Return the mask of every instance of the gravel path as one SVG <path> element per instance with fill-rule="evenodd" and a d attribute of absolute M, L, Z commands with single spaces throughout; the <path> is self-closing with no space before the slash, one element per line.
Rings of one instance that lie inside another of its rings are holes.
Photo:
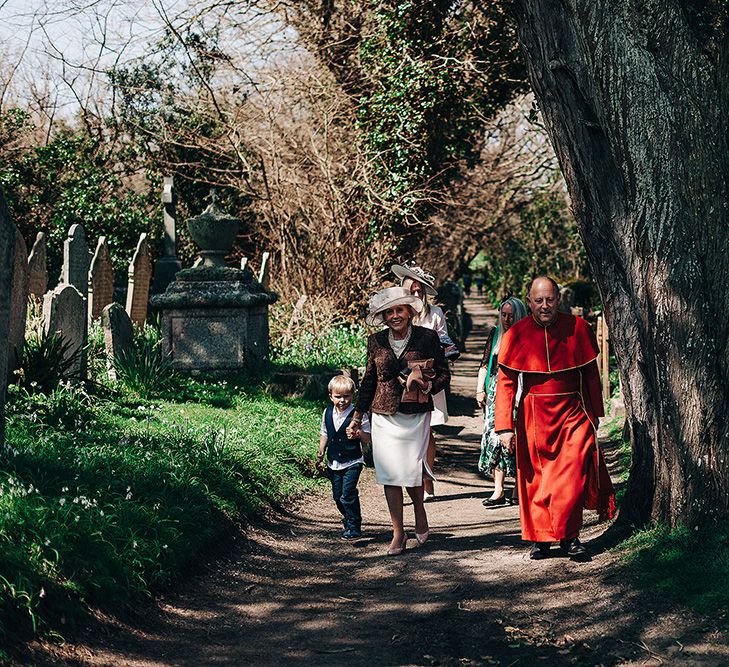
<path fill-rule="evenodd" d="M 672 608 L 652 593 L 633 590 L 614 566 L 618 557 L 609 551 L 615 540 L 589 513 L 583 539 L 595 554 L 591 562 L 579 564 L 557 556 L 543 561 L 530 561 L 520 539 L 517 507 L 485 509 L 480 501 L 491 493 L 491 484 L 475 472 L 482 423 L 472 396 L 486 323 L 495 319 L 481 299 L 469 299 L 466 305 L 475 322 L 467 353 L 457 362 L 452 384 L 451 419 L 438 438 L 436 499 L 427 504 L 432 538 L 421 548 L 414 542 L 412 509 L 405 507 L 411 536 L 404 556 L 385 557 L 389 539 L 389 523 L 384 497 L 370 469 L 364 472 L 360 486 L 365 536 L 351 543 L 339 539 L 341 524 L 335 507 L 327 495 L 306 497 L 266 522 L 247 529 L 222 550 L 226 553 L 129 621 L 97 617 L 77 644 L 39 649 L 37 661 L 88 666 L 297 665 L 712 665 L 729 664 L 729 649 L 721 634 L 684 611 Z"/>

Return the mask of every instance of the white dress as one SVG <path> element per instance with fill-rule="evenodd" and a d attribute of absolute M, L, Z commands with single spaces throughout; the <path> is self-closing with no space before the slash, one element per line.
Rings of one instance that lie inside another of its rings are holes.
<path fill-rule="evenodd" d="M 420 326 L 434 330 L 438 335 L 442 342 L 445 338 L 452 343 L 448 335 L 446 321 L 443 311 L 439 306 L 428 304 L 429 312 L 425 317 L 418 317 L 413 323 Z M 445 424 L 448 420 L 448 413 L 445 389 L 432 396 L 433 400 L 434 408 L 431 414 L 430 426 L 435 426 Z"/>

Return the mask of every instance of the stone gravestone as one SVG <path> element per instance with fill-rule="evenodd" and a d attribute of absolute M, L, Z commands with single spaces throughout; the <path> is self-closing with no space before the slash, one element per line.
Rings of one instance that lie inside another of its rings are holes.
<path fill-rule="evenodd" d="M 134 324 L 143 325 L 146 321 L 152 272 L 152 261 L 147 239 L 147 233 L 141 235 L 131 262 L 129 266 L 126 311 Z"/>
<path fill-rule="evenodd" d="M 44 296 L 43 311 L 44 330 L 46 334 L 59 333 L 70 345 L 68 352 L 69 356 L 79 351 L 75 361 L 67 373 L 67 378 L 85 379 L 87 355 L 86 347 L 88 330 L 87 325 L 87 309 L 86 300 L 73 285 L 61 284 Z"/>
<path fill-rule="evenodd" d="M 159 257 L 154 266 L 154 275 L 151 290 L 152 294 L 161 294 L 174 279 L 175 275 L 181 270 L 182 266 L 176 255 L 176 200 L 173 177 L 163 177 L 163 190 L 161 199 L 163 204 L 164 238 L 163 256 Z"/>
<path fill-rule="evenodd" d="M 258 278 L 258 282 L 262 285 L 267 289 L 269 285 L 269 263 L 270 253 L 266 251 L 263 253 L 261 266 Z"/>
<path fill-rule="evenodd" d="M 82 296 L 86 300 L 88 285 L 88 275 L 90 259 L 88 246 L 83 226 L 79 224 L 73 224 L 69 230 L 67 239 L 64 241 L 63 260 L 61 284 L 69 284 L 74 286 Z"/>
<path fill-rule="evenodd" d="M 124 308 L 119 303 L 111 303 L 104 308 L 101 315 L 109 375 L 112 380 L 116 380 L 117 378 L 114 360 L 121 357 L 133 351 L 133 325 Z"/>
<path fill-rule="evenodd" d="M 113 301 L 114 281 L 114 271 L 106 238 L 102 235 L 98 241 L 96 249 L 90 264 L 88 284 L 89 304 L 89 323 L 100 318 L 102 310 Z"/>
<path fill-rule="evenodd" d="M 248 260 L 248 258 L 246 257 L 241 257 L 240 264 L 240 268 L 241 270 L 245 270 Z"/>
<path fill-rule="evenodd" d="M 16 230 L 15 239 L 15 252 L 9 327 L 8 332 L 8 363 L 7 373 L 9 377 L 21 366 L 25 332 L 28 300 L 28 281 L 29 277 L 27 247 L 21 233 Z"/>
<path fill-rule="evenodd" d="M 48 278 L 46 252 L 46 238 L 44 232 L 38 232 L 30 253 L 28 260 L 29 283 L 28 288 L 30 294 L 37 299 L 41 299 L 47 290 L 48 286 Z"/>
<path fill-rule="evenodd" d="M 11 310 L 11 295 L 12 291 L 14 259 L 16 244 L 16 229 L 11 220 L 2 189 L 0 187 L 0 341 L 6 341 L 9 329 Z M 7 345 L 0 345 L 0 444 L 4 443 L 4 409 L 7 381 Z"/>

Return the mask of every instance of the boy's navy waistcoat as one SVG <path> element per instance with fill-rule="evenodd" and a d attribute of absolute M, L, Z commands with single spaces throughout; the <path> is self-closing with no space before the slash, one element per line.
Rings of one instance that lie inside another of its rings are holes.
<path fill-rule="evenodd" d="M 333 415 L 334 405 L 329 405 L 325 411 L 325 426 L 327 433 L 327 458 L 330 463 L 334 461 L 341 463 L 345 463 L 362 457 L 361 443 L 359 439 L 347 439 L 346 430 L 351 421 L 354 410 L 350 411 L 338 431 L 334 428 Z"/>

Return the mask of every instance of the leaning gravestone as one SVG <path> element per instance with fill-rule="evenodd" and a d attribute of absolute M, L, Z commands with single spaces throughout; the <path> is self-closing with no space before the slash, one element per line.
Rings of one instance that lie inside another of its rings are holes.
<path fill-rule="evenodd" d="M 128 277 L 128 286 L 126 306 L 126 311 L 130 318 L 135 324 L 144 325 L 146 319 L 149 299 L 150 283 L 152 276 L 152 261 L 147 239 L 147 233 L 141 235 L 131 262 L 129 266 Z"/>
<path fill-rule="evenodd" d="M 112 381 L 117 379 L 114 362 L 117 358 L 122 358 L 133 350 L 133 328 L 131 320 L 122 306 L 117 303 L 112 303 L 103 309 L 101 316 L 109 374 Z"/>
<path fill-rule="evenodd" d="M 7 372 L 10 377 L 21 366 L 25 332 L 28 300 L 28 262 L 27 247 L 21 233 L 16 230 L 15 251 L 12 294 L 8 335 L 8 365 Z"/>
<path fill-rule="evenodd" d="M 86 348 L 88 331 L 87 326 L 87 311 L 86 300 L 73 285 L 61 284 L 44 296 L 43 311 L 44 330 L 46 334 L 59 333 L 69 344 L 68 356 L 76 354 L 76 359 L 66 374 L 68 378 L 85 379 L 87 354 Z"/>
<path fill-rule="evenodd" d="M 100 319 L 103 309 L 113 301 L 114 281 L 114 271 L 106 238 L 102 235 L 98 241 L 96 250 L 90 264 L 88 284 L 89 302 L 89 322 Z"/>
<path fill-rule="evenodd" d="M 45 233 L 39 231 L 28 258 L 29 283 L 28 288 L 31 295 L 38 299 L 42 299 L 48 287 L 48 280 Z"/>
<path fill-rule="evenodd" d="M 2 189 L 0 187 L 0 341 L 6 340 L 9 330 L 13 276 L 14 259 L 16 244 L 16 229 L 11 220 Z M 4 443 L 4 408 L 7 380 L 7 346 L 0 344 L 0 444 Z"/>
<path fill-rule="evenodd" d="M 88 288 L 89 254 L 89 249 L 83 225 L 75 224 L 70 227 L 67 238 L 64 242 L 63 261 L 61 280 L 61 284 L 69 284 L 74 286 L 85 300 Z"/>

